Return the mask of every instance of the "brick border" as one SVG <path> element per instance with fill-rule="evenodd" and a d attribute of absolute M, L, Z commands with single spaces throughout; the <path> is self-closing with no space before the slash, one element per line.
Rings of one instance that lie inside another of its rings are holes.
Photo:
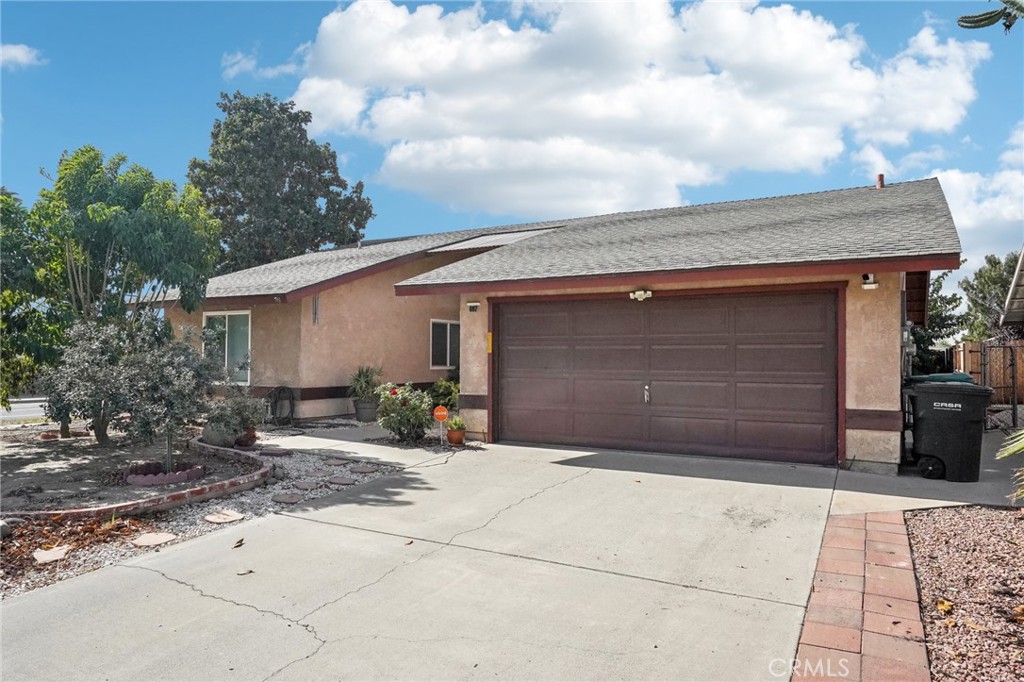
<path fill-rule="evenodd" d="M 133 501 L 88 508 L 30 511 L 19 511 L 8 514 L 24 518 L 43 518 L 66 519 L 108 517 L 112 515 L 123 516 L 130 516 L 171 509 L 188 504 L 201 502 L 226 495 L 251 489 L 264 484 L 271 474 L 274 466 L 251 454 L 200 442 L 198 437 L 187 442 L 188 448 L 207 454 L 240 461 L 258 464 L 261 468 L 257 471 L 233 478 L 181 491 L 170 492 L 160 496 Z"/>
<path fill-rule="evenodd" d="M 921 618 L 920 599 L 903 512 L 888 512 L 828 516 L 797 652 L 793 681 L 826 680 L 847 680 L 855 682 L 930 682 L 931 678 Z"/>

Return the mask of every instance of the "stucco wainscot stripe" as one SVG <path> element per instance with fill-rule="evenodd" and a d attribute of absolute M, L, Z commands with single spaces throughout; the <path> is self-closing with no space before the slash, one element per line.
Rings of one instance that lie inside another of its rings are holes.
<path fill-rule="evenodd" d="M 488 395 L 472 394 L 460 394 L 458 398 L 458 405 L 460 409 L 488 409 Z"/>
<path fill-rule="evenodd" d="M 903 430 L 903 414 L 898 410 L 882 410 L 846 409 L 846 429 L 885 431 L 894 431 L 898 432 Z"/>
<path fill-rule="evenodd" d="M 189 441 L 188 448 L 226 458 L 255 463 L 261 466 L 260 470 L 237 477 L 203 485 L 181 491 L 170 492 L 160 496 L 146 499 L 88 508 L 28 511 L 18 511 L 18 516 L 28 518 L 78 519 L 87 518 L 108 518 L 113 515 L 120 516 L 130 516 L 157 511 L 167 510 L 190 503 L 195 503 L 222 496 L 226 494 L 239 492 L 263 485 L 270 474 L 271 466 L 254 456 L 231 449 L 217 447 L 200 442 L 198 438 Z"/>

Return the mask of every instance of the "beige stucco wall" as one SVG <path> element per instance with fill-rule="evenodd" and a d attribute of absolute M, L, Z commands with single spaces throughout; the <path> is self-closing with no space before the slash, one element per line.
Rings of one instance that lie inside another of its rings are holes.
<path fill-rule="evenodd" d="M 250 385 L 274 387 L 279 385 L 298 386 L 299 374 L 299 355 L 296 351 L 300 346 L 300 330 L 299 319 L 302 307 L 301 302 L 253 305 L 249 307 L 234 307 L 226 308 L 212 303 L 205 308 L 206 312 L 245 311 L 250 312 L 250 356 L 251 360 Z M 184 327 L 202 328 L 203 310 L 190 314 L 175 306 L 166 310 L 165 315 L 174 327 L 176 335 Z"/>
<path fill-rule="evenodd" d="M 319 324 L 312 323 L 312 296 L 301 300 L 301 355 L 292 353 L 299 361 L 300 386 L 348 386 L 351 375 L 362 365 L 383 366 L 385 380 L 399 382 L 433 382 L 446 375 L 446 370 L 430 370 L 430 319 L 459 322 L 458 295 L 400 297 L 395 295 L 393 284 L 459 259 L 465 255 L 448 253 L 429 257 L 378 273 L 320 293 Z"/>
<path fill-rule="evenodd" d="M 746 279 L 644 287 L 656 291 L 691 290 L 806 283 L 846 281 L 846 408 L 896 411 L 900 409 L 901 359 L 901 273 L 875 273 L 879 286 L 876 290 L 862 290 L 860 275 L 782 278 L 767 280 Z M 487 395 L 487 364 L 488 298 L 516 296 L 516 292 L 493 291 L 484 293 L 464 294 L 460 308 L 462 361 L 461 372 L 461 393 L 471 395 Z M 883 462 L 899 462 L 899 434 L 885 431 L 847 430 L 846 458 Z M 462 410 L 471 437 L 486 439 L 487 410 Z M 635 284 L 628 286 L 528 292 L 533 295 L 629 292 L 639 287 Z M 468 312 L 467 302 L 480 302 L 478 312 Z"/>

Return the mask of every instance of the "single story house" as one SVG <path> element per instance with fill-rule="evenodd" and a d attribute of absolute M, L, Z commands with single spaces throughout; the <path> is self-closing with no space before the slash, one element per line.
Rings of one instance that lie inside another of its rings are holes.
<path fill-rule="evenodd" d="M 899 460 L 902 424 L 900 388 L 907 357 L 907 322 L 925 325 L 929 271 L 959 267 L 961 246 L 942 190 L 936 178 L 885 186 L 881 177 L 875 187 L 625 213 L 415 237 L 308 255 L 212 279 L 204 311 L 189 319 L 170 309 L 176 323 L 223 317 L 228 355 L 251 349 L 254 367 L 246 378 L 252 386 L 291 385 L 301 393 L 301 417 L 349 410 L 343 399 L 345 381 L 357 365 L 382 363 L 390 380 L 428 382 L 458 364 L 461 375 L 460 411 L 473 435 L 484 440 L 778 460 L 894 472 Z"/>

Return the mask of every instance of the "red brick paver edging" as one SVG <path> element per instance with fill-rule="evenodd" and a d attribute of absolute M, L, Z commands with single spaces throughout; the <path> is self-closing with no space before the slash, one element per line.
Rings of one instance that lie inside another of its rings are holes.
<path fill-rule="evenodd" d="M 919 596 L 903 512 L 891 512 L 829 516 L 795 660 L 792 680 L 802 682 L 814 680 L 845 680 L 855 682 L 931 682 L 920 612 Z"/>
<path fill-rule="evenodd" d="M 188 448 L 221 457 L 254 463 L 262 467 L 257 471 L 233 478 L 145 499 L 87 508 L 28 511 L 17 510 L 17 516 L 24 518 L 106 518 L 112 515 L 121 516 L 129 516 L 170 509 L 187 504 L 201 502 L 210 499 L 247 490 L 264 484 L 269 477 L 273 467 L 253 455 L 227 448 L 218 447 L 203 443 L 197 438 L 188 442 Z"/>

